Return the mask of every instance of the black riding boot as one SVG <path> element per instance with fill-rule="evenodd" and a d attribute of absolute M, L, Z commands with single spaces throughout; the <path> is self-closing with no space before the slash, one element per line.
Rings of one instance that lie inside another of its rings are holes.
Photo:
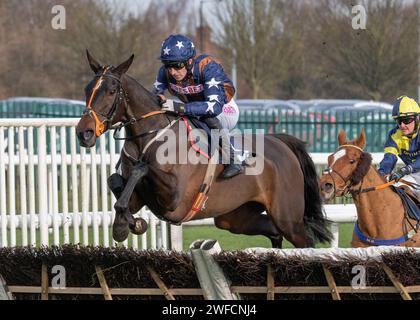
<path fill-rule="evenodd" d="M 225 164 L 225 168 L 221 174 L 221 177 L 227 179 L 236 176 L 242 172 L 242 166 L 235 163 L 235 152 L 231 143 L 230 142 L 230 136 L 228 130 L 224 130 L 218 118 L 214 117 L 204 118 L 204 122 L 208 125 L 210 129 L 218 129 L 220 133 L 220 137 L 219 144 L 221 148 L 223 155 L 229 155 L 229 164 Z"/>

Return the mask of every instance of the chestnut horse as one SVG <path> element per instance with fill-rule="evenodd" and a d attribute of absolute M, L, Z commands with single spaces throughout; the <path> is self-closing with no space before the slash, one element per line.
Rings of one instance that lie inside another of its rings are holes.
<path fill-rule="evenodd" d="M 133 60 L 134 55 L 117 67 L 100 65 L 87 51 L 89 64 L 95 75 L 85 89 L 87 107 L 76 128 L 78 138 L 82 147 L 93 147 L 98 137 L 106 131 L 113 128 L 120 123 L 126 132 L 126 139 L 120 160 L 122 177 L 117 174 L 112 175 L 108 180 L 111 190 L 118 199 L 115 205 L 116 214 L 113 226 L 113 236 L 116 241 L 122 241 L 126 239 L 130 231 L 136 234 L 144 233 L 148 225 L 141 219 L 132 216 L 145 205 L 159 218 L 178 224 L 184 221 L 187 214 L 192 208 L 207 169 L 207 164 L 160 164 L 157 160 L 157 150 L 164 142 L 155 139 L 160 132 L 169 128 L 173 131 L 179 144 L 180 127 L 170 125 L 182 119 L 178 115 L 162 111 L 157 98 L 126 73 Z M 192 219 L 214 218 L 216 227 L 238 234 L 255 235 L 264 235 L 271 240 L 273 247 L 281 247 L 283 236 L 296 247 L 313 247 L 317 241 L 329 242 L 332 237 L 323 214 L 317 174 L 313 163 L 301 141 L 288 135 L 264 135 L 264 154 L 258 156 L 263 157 L 264 169 L 260 175 L 250 175 L 242 174 L 228 180 L 215 178 L 208 194 L 205 209 L 198 212 Z M 215 177 L 219 175 L 223 168 L 223 164 L 217 164 Z"/>
<path fill-rule="evenodd" d="M 372 164 L 372 158 L 370 154 L 363 151 L 366 141 L 364 128 L 357 139 L 348 142 L 345 132 L 342 128 L 338 137 L 339 146 L 337 151 L 328 157 L 328 168 L 324 170 L 323 174 L 320 180 L 321 193 L 324 200 L 330 200 L 338 196 L 343 196 L 350 193 L 357 209 L 358 222 L 356 222 L 351 243 L 352 247 L 365 247 L 375 245 L 394 245 L 420 247 L 420 236 L 418 232 L 418 222 L 410 218 L 407 214 L 401 199 L 397 193 L 392 190 L 391 186 L 393 182 L 388 183 L 378 172 Z"/>

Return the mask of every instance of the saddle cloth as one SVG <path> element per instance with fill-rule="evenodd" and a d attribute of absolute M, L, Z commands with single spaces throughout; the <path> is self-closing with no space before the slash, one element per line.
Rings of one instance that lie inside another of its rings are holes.
<path fill-rule="evenodd" d="M 212 148 L 219 147 L 218 141 L 211 141 L 211 131 L 207 125 L 207 124 L 194 117 L 182 117 L 182 119 L 187 128 L 189 135 L 192 129 L 200 129 L 202 132 L 197 132 L 198 134 L 191 138 L 190 135 L 189 139 L 191 146 L 208 159 L 213 155 Z M 240 162 L 241 161 L 242 165 L 248 165 L 247 160 L 253 156 L 250 151 L 245 149 L 244 145 L 241 140 L 242 140 L 242 136 L 236 136 L 230 135 L 230 141 L 236 153 L 236 156 Z M 222 163 L 222 154 L 220 151 L 220 163 Z"/>

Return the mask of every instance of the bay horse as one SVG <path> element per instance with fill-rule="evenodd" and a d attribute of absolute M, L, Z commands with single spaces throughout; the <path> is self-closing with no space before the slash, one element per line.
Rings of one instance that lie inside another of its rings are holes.
<path fill-rule="evenodd" d="M 207 164 L 160 164 L 156 157 L 157 150 L 163 142 L 155 139 L 161 130 L 167 130 L 170 124 L 180 120 L 179 115 L 162 111 L 157 97 L 126 73 L 133 61 L 134 55 L 116 67 L 110 65 L 102 66 L 87 52 L 87 58 L 90 66 L 95 75 L 85 88 L 86 100 L 86 108 L 76 128 L 77 136 L 81 146 L 88 148 L 94 146 L 99 136 L 119 124 L 126 129 L 126 139 L 120 159 L 122 176 L 115 174 L 108 179 L 108 183 L 117 200 L 115 205 L 116 213 L 113 225 L 113 236 L 116 241 L 124 241 L 130 232 L 140 234 L 146 231 L 147 225 L 144 220 L 132 216 L 145 205 L 158 217 L 176 224 L 182 222 L 192 206 L 207 168 Z M 314 165 L 306 150 L 303 142 L 291 136 L 285 135 L 264 135 L 264 148 L 264 170 L 260 175 L 248 175 L 242 174 L 228 180 L 215 178 L 208 195 L 205 209 L 198 212 L 192 219 L 214 218 L 216 227 L 238 234 L 253 235 L 264 235 L 270 239 L 273 247 L 282 247 L 283 236 L 296 247 L 314 247 L 316 242 L 328 242 L 333 238 L 328 228 L 328 221 L 324 218 L 318 180 Z M 219 175 L 223 168 L 223 164 L 217 164 L 215 176 Z M 180 130 L 176 125 L 170 128 L 178 138 Z"/>
<path fill-rule="evenodd" d="M 419 225 L 417 221 L 410 218 L 407 214 L 400 196 L 392 190 L 391 186 L 395 181 L 388 182 L 379 173 L 372 164 L 372 158 L 370 154 L 364 151 L 366 140 L 365 132 L 363 128 L 358 138 L 351 141 L 347 141 L 346 133 L 341 129 L 338 136 L 339 149 L 328 157 L 328 168 L 324 170 L 320 182 L 321 193 L 324 200 L 327 201 L 339 196 L 344 196 L 349 193 L 353 198 L 357 211 L 357 221 L 354 228 L 351 245 L 353 247 L 365 247 L 375 245 L 395 245 L 415 247 L 420 246 L 420 236 L 418 232 Z"/>

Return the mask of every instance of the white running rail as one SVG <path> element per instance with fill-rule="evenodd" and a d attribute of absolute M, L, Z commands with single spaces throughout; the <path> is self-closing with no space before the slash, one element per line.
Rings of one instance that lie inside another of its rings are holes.
<path fill-rule="evenodd" d="M 79 118 L 49 119 L 0 119 L 0 247 L 22 245 L 56 245 L 68 243 L 76 243 L 109 246 L 116 245 L 112 240 L 111 226 L 115 213 L 113 208 L 115 201 L 107 186 L 107 177 L 114 172 L 122 144 L 114 140 L 109 134 L 101 136 L 98 140 L 99 147 L 90 149 L 80 148 L 78 153 L 78 143 L 75 130 Z M 149 231 L 141 236 L 131 236 L 123 245 L 135 248 L 171 248 L 182 251 L 182 227 L 170 226 L 159 220 L 147 209 L 143 209 L 139 214 L 149 222 Z M 338 247 L 338 223 L 355 221 L 356 213 L 353 205 L 325 205 L 328 218 L 334 222 L 332 230 L 335 236 L 332 246 Z M 326 165 L 327 153 L 311 155 L 317 165 Z M 187 225 L 207 224 L 212 226 L 213 218 L 187 223 Z M 382 158 L 382 154 L 373 154 L 374 161 L 378 162 Z"/>

